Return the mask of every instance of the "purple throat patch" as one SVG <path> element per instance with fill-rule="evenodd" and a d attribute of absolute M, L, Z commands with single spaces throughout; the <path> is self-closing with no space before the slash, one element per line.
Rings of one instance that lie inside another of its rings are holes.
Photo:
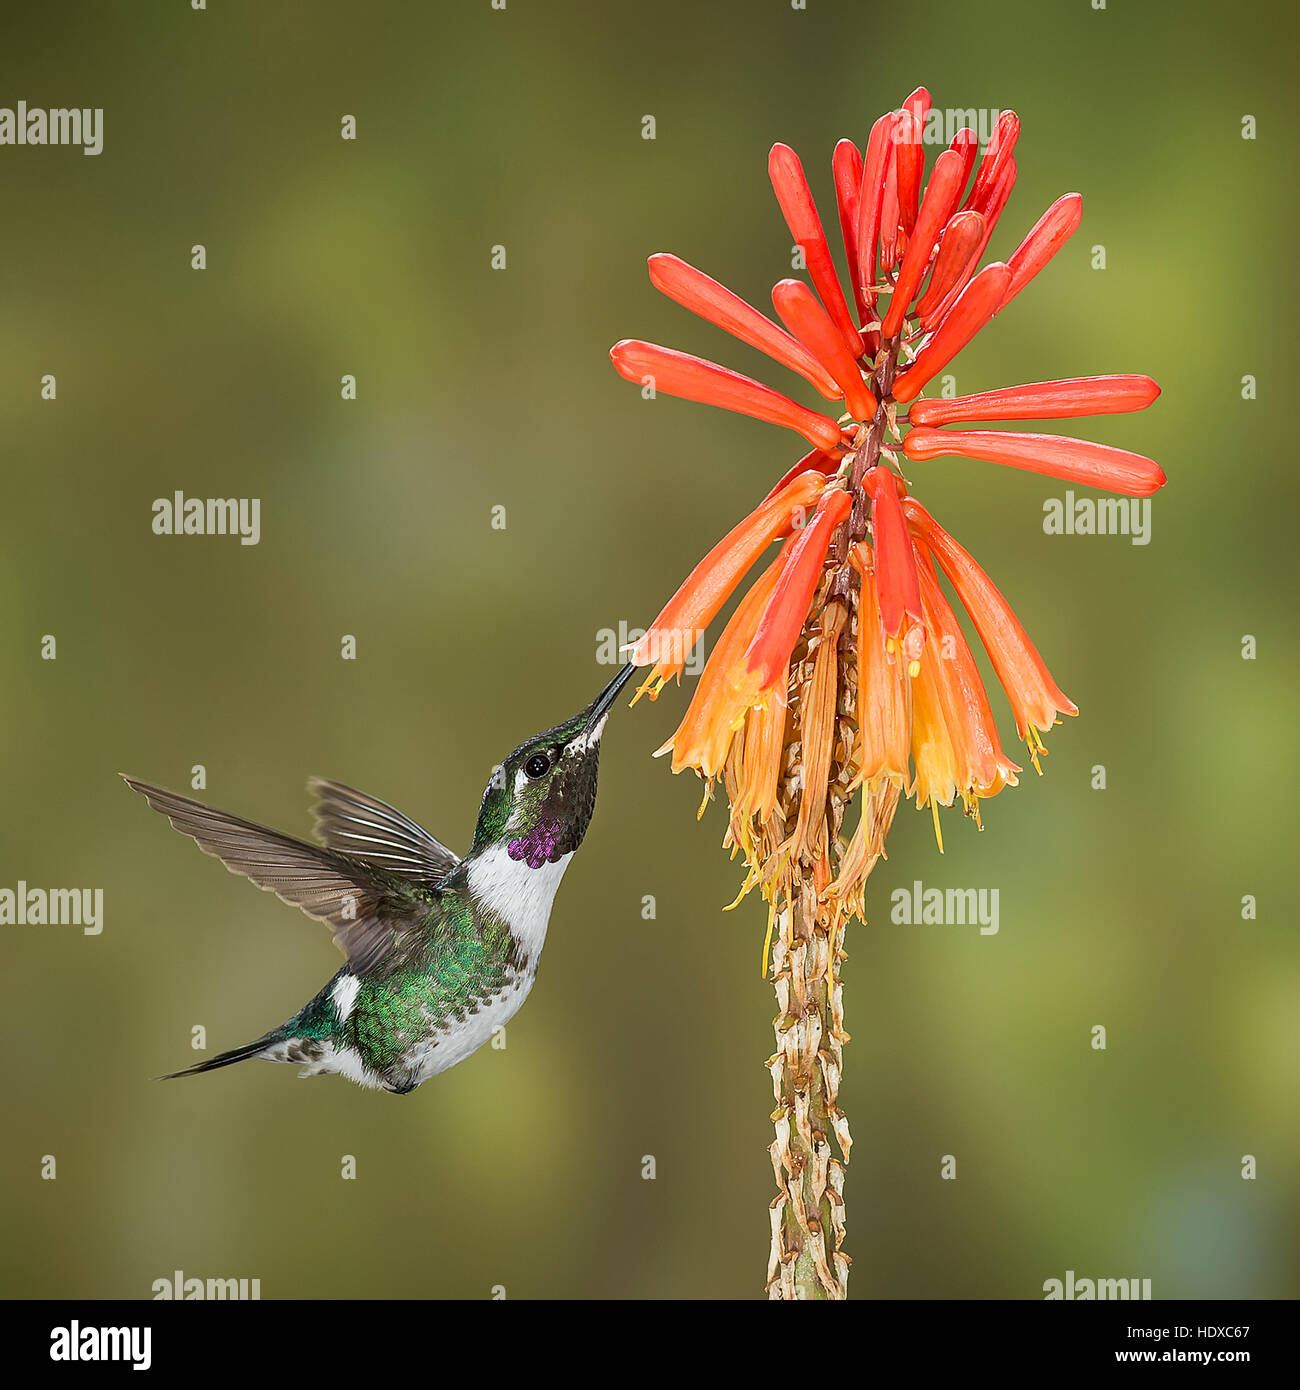
<path fill-rule="evenodd" d="M 510 841 L 507 847 L 508 856 L 513 860 L 525 862 L 530 868 L 537 869 L 559 857 L 555 853 L 560 831 L 559 823 L 541 823 L 526 835 Z"/>

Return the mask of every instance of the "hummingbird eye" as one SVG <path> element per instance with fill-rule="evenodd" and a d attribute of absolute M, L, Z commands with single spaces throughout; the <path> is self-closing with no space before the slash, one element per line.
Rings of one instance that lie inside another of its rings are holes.
<path fill-rule="evenodd" d="M 529 757 L 524 766 L 525 774 L 531 779 L 535 780 L 543 776 L 550 769 L 551 763 L 548 755 L 537 753 Z"/>

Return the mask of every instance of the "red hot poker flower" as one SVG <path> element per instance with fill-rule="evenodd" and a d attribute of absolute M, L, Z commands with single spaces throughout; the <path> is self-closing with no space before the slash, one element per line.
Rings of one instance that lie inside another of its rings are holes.
<path fill-rule="evenodd" d="M 843 1252 L 842 1160 L 828 1155 L 827 1128 L 847 1159 L 850 1134 L 836 1098 L 844 1032 L 839 964 L 847 917 L 864 914 L 865 879 L 879 859 L 903 789 L 933 813 L 959 799 L 977 822 L 981 801 L 1016 783 L 1018 770 L 1002 750 L 978 668 L 936 570 L 937 563 L 976 626 L 1037 768 L 1045 729 L 1076 708 L 1059 690 L 1009 606 L 971 556 L 935 522 L 888 463 L 900 454 L 918 465 L 944 454 L 978 458 L 1146 497 L 1165 482 L 1158 465 L 1138 454 L 1054 435 L 940 428 L 989 420 L 1037 420 L 1143 409 L 1158 393 L 1150 379 L 1133 375 L 1039 382 L 943 401 L 922 394 L 953 356 L 1046 266 L 1081 221 L 1078 194 L 1058 198 L 1006 263 L 978 264 L 1016 185 L 1017 116 L 1004 112 L 979 168 L 974 132 L 960 132 L 924 181 L 924 133 L 930 94 L 920 89 L 872 125 L 865 152 L 842 140 L 831 165 L 856 318 L 842 290 L 802 167 L 788 146 L 773 146 L 768 173 L 815 290 L 782 281 L 773 300 L 790 333 L 701 273 L 670 256 L 651 258 L 653 283 L 687 307 L 790 368 L 845 411 L 837 420 L 711 362 L 642 342 L 620 342 L 610 355 L 625 378 L 795 429 L 813 445 L 756 510 L 699 565 L 647 634 L 683 642 L 711 619 L 764 548 L 786 533 L 794 497 L 815 501 L 816 511 L 744 595 L 710 656 L 672 747 L 674 771 L 696 768 L 712 788 L 720 779 L 730 804 L 725 843 L 743 852 L 748 871 L 742 893 L 758 885 L 768 902 L 778 1006 L 773 1155 L 779 1191 L 770 1209 L 773 1242 L 767 1282 L 774 1296 L 845 1296 L 848 1264 Z M 656 685 L 682 668 L 659 661 L 647 640 L 632 653 Z M 852 799 L 861 803 L 856 833 L 846 842 L 841 823 Z M 880 279 L 892 295 L 885 315 L 875 319 Z"/>

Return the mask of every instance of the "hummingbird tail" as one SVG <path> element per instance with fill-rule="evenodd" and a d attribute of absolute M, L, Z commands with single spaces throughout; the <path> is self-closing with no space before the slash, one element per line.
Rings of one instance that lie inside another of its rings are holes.
<path fill-rule="evenodd" d="M 252 1042 L 227 1051 L 183 1069 L 160 1076 L 155 1079 L 170 1079 L 203 1073 L 257 1057 L 286 1036 L 282 1030 L 276 1030 Z"/>

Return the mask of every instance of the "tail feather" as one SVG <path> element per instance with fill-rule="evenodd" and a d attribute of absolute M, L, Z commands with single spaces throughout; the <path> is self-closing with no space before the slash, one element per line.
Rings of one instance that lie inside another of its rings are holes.
<path fill-rule="evenodd" d="M 186 1068 L 160 1076 L 155 1079 L 171 1079 L 203 1073 L 257 1057 L 269 1047 L 282 1040 L 286 1034 L 278 1030 L 242 1046 L 224 1052 Z"/>

